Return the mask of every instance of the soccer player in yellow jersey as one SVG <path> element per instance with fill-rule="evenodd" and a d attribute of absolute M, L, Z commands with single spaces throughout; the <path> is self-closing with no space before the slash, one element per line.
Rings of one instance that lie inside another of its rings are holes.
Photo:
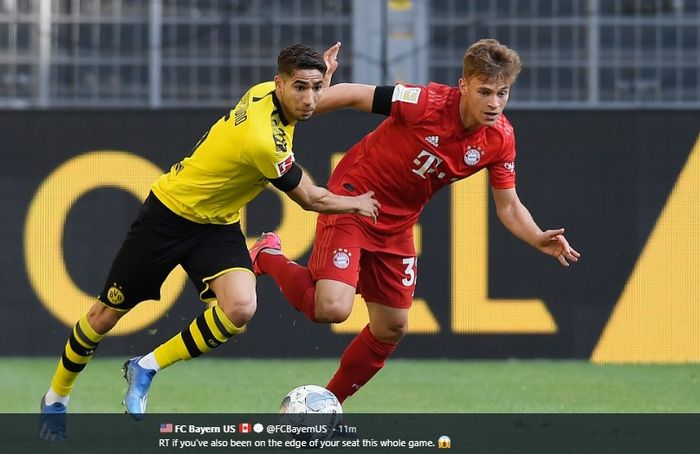
<path fill-rule="evenodd" d="M 339 196 L 313 184 L 295 162 L 292 145 L 295 124 L 311 117 L 323 91 L 327 67 L 324 60 L 337 45 L 328 50 L 323 56 L 308 46 L 298 44 L 280 51 L 275 80 L 253 86 L 230 112 L 215 123 L 196 145 L 192 154 L 176 164 L 155 182 L 113 263 L 103 290 L 94 305 L 76 324 L 69 337 L 47 393 L 41 401 L 40 439 L 65 440 L 65 413 L 74 381 L 89 361 L 102 338 L 131 309 L 144 300 L 159 299 L 161 284 L 175 266 L 182 265 L 197 288 L 202 301 L 217 303 L 197 317 L 189 326 L 148 354 L 128 360 L 123 366 L 128 388 L 124 401 L 127 412 L 139 420 L 145 412 L 149 387 L 156 372 L 178 361 L 190 359 L 217 347 L 242 329 L 256 311 L 256 280 L 240 223 L 240 210 L 270 183 L 285 193 L 304 209 L 324 213 L 353 213 L 377 219 L 379 205 L 370 192 L 355 197 Z"/>

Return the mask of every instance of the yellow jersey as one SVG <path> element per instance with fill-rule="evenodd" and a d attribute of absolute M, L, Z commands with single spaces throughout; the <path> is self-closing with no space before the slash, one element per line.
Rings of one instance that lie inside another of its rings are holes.
<path fill-rule="evenodd" d="M 204 224 L 231 224 L 239 221 L 241 208 L 251 201 L 265 188 L 269 181 L 282 177 L 292 166 L 294 161 L 292 146 L 294 128 L 285 118 L 274 91 L 274 82 L 264 82 L 250 88 L 233 109 L 215 123 L 196 145 L 191 155 L 174 165 L 152 185 L 151 189 L 161 202 L 175 213 L 191 221 Z"/>

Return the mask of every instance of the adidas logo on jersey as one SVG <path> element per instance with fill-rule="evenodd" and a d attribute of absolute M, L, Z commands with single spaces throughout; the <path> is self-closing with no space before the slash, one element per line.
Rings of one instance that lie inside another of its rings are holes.
<path fill-rule="evenodd" d="M 425 139 L 425 140 L 431 144 L 436 147 L 438 146 L 439 138 L 438 136 L 434 135 L 430 136 L 426 136 Z"/>

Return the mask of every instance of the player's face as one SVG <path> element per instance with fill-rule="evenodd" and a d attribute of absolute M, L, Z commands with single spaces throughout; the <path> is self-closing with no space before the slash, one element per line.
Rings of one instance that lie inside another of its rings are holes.
<path fill-rule="evenodd" d="M 509 98 L 510 86 L 501 81 L 486 81 L 474 76 L 468 79 L 460 78 L 459 85 L 462 96 L 460 110 L 462 119 L 465 129 L 469 130 L 481 125 L 486 126 L 493 126 L 499 118 L 507 104 Z"/>
<path fill-rule="evenodd" d="M 286 118 L 293 124 L 299 121 L 306 120 L 312 116 L 320 98 L 322 92 L 323 82 L 323 75 L 318 69 L 298 69 L 290 76 L 275 75 L 276 93 L 284 112 Z"/>

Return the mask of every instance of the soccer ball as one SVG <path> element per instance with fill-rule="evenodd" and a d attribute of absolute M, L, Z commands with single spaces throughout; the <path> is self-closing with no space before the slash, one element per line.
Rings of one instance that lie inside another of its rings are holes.
<path fill-rule="evenodd" d="M 331 437 L 333 430 L 342 420 L 342 408 L 340 403 L 333 393 L 323 387 L 315 385 L 303 385 L 294 389 L 287 394 L 282 401 L 279 412 L 281 424 L 291 426 L 292 430 L 288 432 L 291 437 L 298 440 L 308 440 L 316 439 L 325 440 Z"/>

